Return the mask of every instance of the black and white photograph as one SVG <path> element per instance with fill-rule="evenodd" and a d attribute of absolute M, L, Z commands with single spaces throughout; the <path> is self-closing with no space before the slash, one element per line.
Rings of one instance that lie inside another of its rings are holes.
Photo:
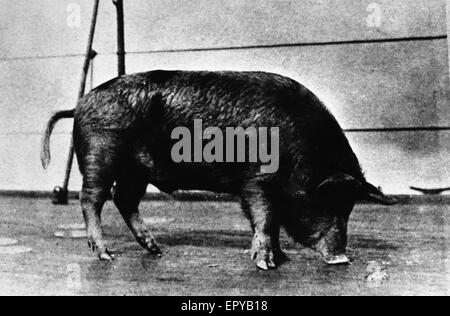
<path fill-rule="evenodd" d="M 168 310 L 182 312 L 275 312 L 280 306 L 279 297 L 295 298 L 308 296 L 446 296 L 450 294 L 450 49 L 450 0 L 17 0 L 0 2 L 0 296 L 144 296 L 168 298 Z"/>

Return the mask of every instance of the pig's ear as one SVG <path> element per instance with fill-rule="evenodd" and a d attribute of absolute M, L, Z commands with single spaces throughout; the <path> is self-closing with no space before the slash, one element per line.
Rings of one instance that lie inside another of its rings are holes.
<path fill-rule="evenodd" d="M 321 194 L 325 193 L 336 192 L 336 190 L 344 190 L 348 192 L 356 192 L 360 190 L 362 184 L 350 175 L 342 173 L 340 173 L 332 176 L 324 181 L 317 187 L 317 191 Z"/>
<path fill-rule="evenodd" d="M 362 191 L 362 199 L 379 203 L 386 205 L 393 205 L 397 203 L 398 202 L 394 199 L 383 194 L 380 189 L 376 188 L 375 186 L 367 182 L 363 184 Z"/>

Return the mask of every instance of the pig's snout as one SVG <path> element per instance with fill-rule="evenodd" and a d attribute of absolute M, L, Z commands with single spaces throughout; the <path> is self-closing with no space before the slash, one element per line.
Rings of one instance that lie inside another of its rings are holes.
<path fill-rule="evenodd" d="M 346 255 L 346 245 L 347 241 L 346 230 L 346 225 L 334 225 L 312 248 L 322 255 L 323 259 L 326 263 L 330 265 L 334 265 L 349 264 L 350 260 Z"/>
<path fill-rule="evenodd" d="M 332 265 L 350 264 L 350 259 L 346 256 L 345 251 L 345 249 L 331 249 L 329 240 L 328 242 L 326 238 L 326 237 L 320 240 L 313 248 L 315 250 L 322 255 L 323 259 L 327 264 Z"/>

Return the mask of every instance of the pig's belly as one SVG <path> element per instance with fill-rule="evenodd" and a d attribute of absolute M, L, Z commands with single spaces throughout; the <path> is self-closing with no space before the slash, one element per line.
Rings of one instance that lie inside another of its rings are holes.
<path fill-rule="evenodd" d="M 223 193 L 238 194 L 244 179 L 243 175 L 250 176 L 251 174 L 246 166 L 242 165 L 230 164 L 186 163 L 176 164 L 166 159 L 157 159 L 160 157 L 152 157 L 148 151 L 140 150 L 137 156 L 141 168 L 146 174 L 147 181 L 162 191 L 167 193 L 171 193 L 178 190 L 202 190 Z"/>
<path fill-rule="evenodd" d="M 156 170 L 151 170 L 148 178 L 148 182 L 155 186 L 163 192 L 171 193 L 177 190 L 200 190 L 225 193 L 237 194 L 241 185 L 242 181 L 241 177 L 228 174 L 223 170 L 217 171 L 208 166 L 188 165 L 184 164 L 171 168 L 160 168 Z"/>

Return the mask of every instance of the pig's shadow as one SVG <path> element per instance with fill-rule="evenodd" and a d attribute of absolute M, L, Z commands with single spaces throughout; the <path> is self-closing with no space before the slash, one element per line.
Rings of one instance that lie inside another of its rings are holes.
<path fill-rule="evenodd" d="M 169 246 L 178 246 L 182 245 L 200 247 L 223 247 L 243 249 L 249 248 L 252 238 L 251 232 L 235 231 L 205 230 L 196 230 L 193 231 L 160 232 L 156 237 L 159 243 Z"/>
<path fill-rule="evenodd" d="M 252 236 L 251 231 L 246 232 L 242 231 L 200 230 L 190 230 L 188 231 L 179 230 L 175 231 L 154 231 L 155 237 L 159 245 L 163 247 L 180 246 L 209 247 L 218 247 L 242 249 L 247 249 L 251 246 Z M 139 245 L 135 241 L 131 234 L 121 234 L 120 235 L 106 234 L 108 238 L 112 241 L 123 243 L 119 248 L 123 251 L 141 249 Z"/>
<path fill-rule="evenodd" d="M 368 235 L 358 234 L 353 234 L 349 236 L 348 244 L 351 248 L 356 249 L 369 249 L 378 250 L 395 251 L 399 249 L 399 246 L 385 239 L 377 238 Z"/>
<path fill-rule="evenodd" d="M 155 237 L 160 245 L 169 246 L 219 247 L 241 249 L 247 250 L 251 245 L 252 237 L 251 231 L 210 230 L 191 230 L 187 231 L 179 230 L 177 231 L 162 231 L 155 233 Z M 358 234 L 350 234 L 349 239 L 348 246 L 355 250 L 359 249 L 389 251 L 399 250 L 399 246 L 381 238 L 376 238 L 368 235 Z M 303 248 L 297 244 L 283 232 L 280 238 L 281 244 L 290 248 Z M 124 248 L 132 247 L 137 249 L 141 248 L 133 242 L 127 244 Z M 130 236 L 126 239 L 131 242 L 135 240 Z"/>

